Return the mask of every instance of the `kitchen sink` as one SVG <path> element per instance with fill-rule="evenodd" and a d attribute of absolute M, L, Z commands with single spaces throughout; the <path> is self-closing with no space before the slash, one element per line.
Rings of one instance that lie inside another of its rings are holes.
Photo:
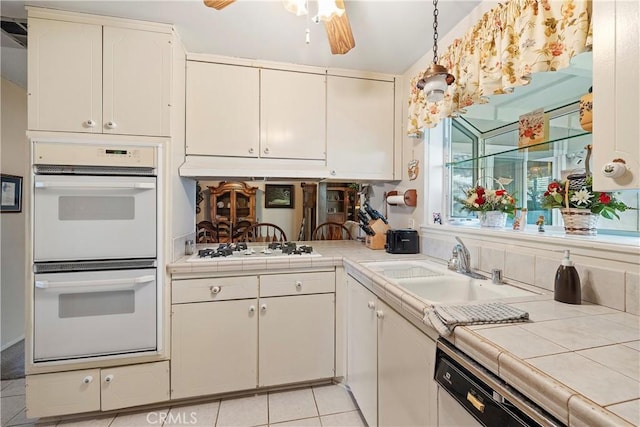
<path fill-rule="evenodd" d="M 387 261 L 379 262 L 363 263 L 367 268 L 384 277 L 390 282 L 430 304 L 458 302 L 462 302 L 532 296 L 538 294 L 507 284 L 494 284 L 490 281 L 470 277 L 449 270 L 444 266 L 426 261 Z"/>

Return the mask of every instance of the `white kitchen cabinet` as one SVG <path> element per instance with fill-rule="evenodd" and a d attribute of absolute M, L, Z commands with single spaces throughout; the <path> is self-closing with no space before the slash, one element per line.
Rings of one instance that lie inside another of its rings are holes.
<path fill-rule="evenodd" d="M 177 280 L 172 281 L 172 323 L 171 398 L 176 399 L 252 389 L 254 388 L 335 377 L 335 271 L 319 271 L 319 272 L 274 274 Z"/>
<path fill-rule="evenodd" d="M 399 314 L 350 276 L 348 286 L 348 384 L 369 426 L 429 426 L 436 425 L 437 419 L 436 393 L 437 389 L 433 376 L 435 360 L 435 343 Z"/>
<path fill-rule="evenodd" d="M 94 18 L 87 22 L 74 22 L 64 14 L 60 20 L 34 17 L 39 12 L 29 9 L 28 88 L 28 130 L 58 131 L 159 136 L 168 136 L 170 131 L 171 59 L 171 33 L 169 27 L 163 32 L 96 24 Z"/>
<path fill-rule="evenodd" d="M 245 157 L 258 157 L 260 150 L 260 73 L 259 69 L 250 67 L 194 61 L 187 61 L 186 80 L 186 154 L 193 155 L 234 156 Z"/>
<path fill-rule="evenodd" d="M 326 75 L 267 69 L 261 69 L 260 119 L 261 141 L 261 157 L 271 158 L 294 159 L 325 160 L 326 153 Z"/>
<path fill-rule="evenodd" d="M 257 298 L 206 303 L 178 304 L 172 306 L 172 329 L 171 394 L 172 399 L 250 389 L 256 387 L 258 357 L 256 345 L 258 334 Z"/>
<path fill-rule="evenodd" d="M 147 404 L 169 400 L 169 361 L 158 362 L 109 368 L 30 375 L 26 377 L 26 405 L 28 418 L 35 418 L 103 410 L 104 411 Z"/>
<path fill-rule="evenodd" d="M 640 188 L 640 78 L 640 32 L 638 24 L 640 20 L 640 5 L 639 1 L 609 0 L 593 2 L 593 184 L 594 190 L 603 191 Z M 619 178 L 606 177 L 603 173 L 603 168 L 615 159 L 624 159 L 629 170 Z"/>
<path fill-rule="evenodd" d="M 385 179 L 390 180 L 394 178 L 395 81 L 387 81 L 328 75 L 327 81 L 327 164 L 332 177 L 351 179 Z"/>
<path fill-rule="evenodd" d="M 187 61 L 186 140 L 186 154 L 193 155 L 244 157 L 255 158 L 324 160 L 326 156 L 326 98 L 325 75 L 301 72 L 268 69 L 238 65 L 213 63 L 197 61 Z"/>
<path fill-rule="evenodd" d="M 377 321 L 375 312 L 378 301 L 377 297 L 358 283 L 352 277 L 347 278 L 347 308 L 348 312 L 347 319 L 347 376 L 350 389 L 368 426 L 373 427 L 378 425 L 378 417 L 377 392 L 378 388 L 377 377 Z"/>

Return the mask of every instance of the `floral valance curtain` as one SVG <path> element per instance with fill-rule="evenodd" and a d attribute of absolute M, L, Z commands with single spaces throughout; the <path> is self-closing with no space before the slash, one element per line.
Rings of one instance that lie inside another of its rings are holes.
<path fill-rule="evenodd" d="M 437 103 L 427 103 L 423 92 L 416 88 L 416 84 L 431 63 L 418 75 L 412 78 L 410 83 L 408 134 L 414 134 L 424 127 L 434 127 L 443 118 L 464 113 L 464 108 L 474 104 L 487 103 L 487 95 L 510 93 L 514 87 L 528 84 L 533 72 L 555 71 L 569 66 L 572 57 L 591 48 L 592 25 L 591 20 L 591 0 L 511 0 L 482 15 L 482 19 L 461 38 L 455 40 L 439 58 L 439 63 L 447 68 L 457 79 L 448 89 L 443 100 Z"/>

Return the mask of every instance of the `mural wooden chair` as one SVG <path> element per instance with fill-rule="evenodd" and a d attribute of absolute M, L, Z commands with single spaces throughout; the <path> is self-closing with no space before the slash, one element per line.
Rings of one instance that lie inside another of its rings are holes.
<path fill-rule="evenodd" d="M 213 243 L 218 241 L 218 236 L 217 231 L 215 227 L 212 222 L 205 220 L 199 222 L 196 226 L 196 243 Z"/>
<path fill-rule="evenodd" d="M 343 224 L 335 222 L 326 222 L 317 226 L 314 230 L 312 234 L 312 240 L 351 240 L 352 236 L 348 228 Z"/>
<path fill-rule="evenodd" d="M 234 243 L 235 242 L 240 241 L 243 235 L 245 230 L 253 224 L 251 221 L 247 220 L 239 220 L 233 227 L 233 235 L 232 239 Z"/>
<path fill-rule="evenodd" d="M 277 225 L 269 223 L 256 223 L 246 228 L 239 241 L 244 242 L 285 242 L 287 239 L 285 232 Z"/>

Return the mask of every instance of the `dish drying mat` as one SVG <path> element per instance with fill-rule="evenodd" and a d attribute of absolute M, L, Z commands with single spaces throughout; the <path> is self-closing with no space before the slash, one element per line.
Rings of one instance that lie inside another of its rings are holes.
<path fill-rule="evenodd" d="M 529 313 L 520 309 L 513 307 L 503 303 L 485 303 L 481 304 L 455 305 L 436 305 L 431 308 L 425 313 L 424 320 L 433 326 L 441 336 L 447 336 L 451 334 L 455 326 L 462 325 L 490 324 L 503 323 L 523 322 L 529 320 Z"/>

